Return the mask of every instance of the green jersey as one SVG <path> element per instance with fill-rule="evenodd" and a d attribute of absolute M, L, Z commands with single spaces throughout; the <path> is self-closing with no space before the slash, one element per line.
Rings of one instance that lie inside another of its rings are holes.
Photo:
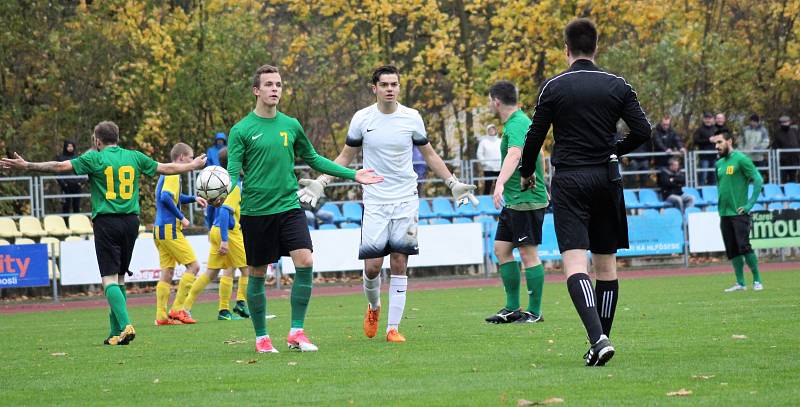
<path fill-rule="evenodd" d="M 70 161 L 76 175 L 88 175 L 91 193 L 92 213 L 92 219 L 99 214 L 139 214 L 140 210 L 139 201 L 139 178 L 141 174 L 151 176 L 155 175 L 158 163 L 142 153 L 137 151 L 124 149 L 117 146 L 109 146 L 100 151 L 89 151 Z"/>
<path fill-rule="evenodd" d="M 733 150 L 726 157 L 722 157 L 715 162 L 718 182 L 718 211 L 720 216 L 737 216 L 737 208 L 743 208 L 748 212 L 755 203 L 761 191 L 763 180 L 760 174 L 749 157 L 743 153 Z M 751 181 L 753 185 L 752 196 L 748 197 L 748 186 Z"/>
<path fill-rule="evenodd" d="M 537 157 L 535 174 L 536 187 L 525 191 L 521 191 L 520 180 L 521 176 L 518 167 L 514 172 L 504 186 L 503 198 L 507 208 L 518 210 L 528 210 L 544 208 L 549 204 L 544 180 L 542 158 L 541 154 Z M 501 155 L 501 162 L 504 163 L 509 147 L 516 147 L 522 150 L 524 145 L 527 132 L 532 122 L 522 110 L 518 110 L 511 114 L 504 124 L 500 149 Z"/>
<path fill-rule="evenodd" d="M 300 207 L 297 195 L 297 179 L 293 170 L 297 155 L 317 171 L 338 177 L 354 180 L 356 172 L 352 169 L 346 168 L 318 155 L 297 119 L 278 112 L 275 118 L 263 118 L 251 111 L 247 116 L 234 125 L 229 134 L 227 169 L 231 179 L 231 185 L 237 185 L 240 169 L 245 175 L 242 189 L 241 214 L 251 216 L 269 215 Z"/>

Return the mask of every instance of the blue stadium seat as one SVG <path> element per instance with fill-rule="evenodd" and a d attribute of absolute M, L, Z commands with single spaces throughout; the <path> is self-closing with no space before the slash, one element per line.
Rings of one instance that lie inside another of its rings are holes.
<path fill-rule="evenodd" d="M 761 203 L 758 203 L 754 204 L 751 210 L 752 211 L 761 211 L 765 210 L 765 208 Z"/>
<path fill-rule="evenodd" d="M 718 207 L 716 205 L 712 205 L 705 208 L 705 211 L 708 212 L 718 212 Z"/>
<path fill-rule="evenodd" d="M 418 215 L 420 219 L 427 219 L 436 217 L 436 216 L 431 210 L 430 205 L 428 201 L 420 198 L 419 203 L 419 213 Z"/>
<path fill-rule="evenodd" d="M 624 189 L 623 191 L 625 203 L 626 208 L 631 209 L 641 209 L 646 207 L 639 202 L 638 198 L 633 190 Z"/>
<path fill-rule="evenodd" d="M 449 199 L 440 197 L 432 199 L 432 212 L 438 217 L 453 218 L 455 215 L 454 211 Z"/>
<path fill-rule="evenodd" d="M 351 222 L 344 222 L 340 224 L 340 229 L 357 229 L 361 227 L 361 225 L 357 223 Z"/>
<path fill-rule="evenodd" d="M 781 202 L 774 202 L 767 205 L 767 210 L 772 211 L 780 211 L 784 209 L 784 204 Z"/>
<path fill-rule="evenodd" d="M 709 204 L 700 194 L 698 190 L 692 187 L 683 187 L 683 192 L 690 195 L 694 197 L 695 201 L 694 199 L 695 206 L 699 206 L 701 207 L 706 206 Z"/>
<path fill-rule="evenodd" d="M 496 227 L 497 221 L 494 217 L 490 216 L 482 215 L 475 218 L 475 221 L 481 223 L 483 228 L 483 236 L 488 236 L 491 229 Z"/>
<path fill-rule="evenodd" d="M 429 224 L 428 219 L 419 219 L 418 221 L 418 225 L 425 225 Z"/>
<path fill-rule="evenodd" d="M 800 202 L 793 202 L 789 204 L 789 209 L 800 209 Z"/>
<path fill-rule="evenodd" d="M 639 194 L 640 202 L 647 208 L 662 208 L 667 205 L 660 199 L 658 197 L 655 191 L 651 189 L 640 189 Z"/>
<path fill-rule="evenodd" d="M 479 215 L 481 212 L 478 206 L 473 206 L 470 202 L 459 206 L 455 208 L 455 216 L 471 217 L 469 218 Z"/>
<path fill-rule="evenodd" d="M 323 205 L 319 210 L 324 210 L 329 212 L 333 214 L 333 222 L 338 223 L 346 221 L 345 217 L 342 214 L 340 210 L 338 205 L 333 203 L 328 202 Z"/>
<path fill-rule="evenodd" d="M 708 204 L 713 205 L 718 205 L 718 191 L 716 186 L 701 186 L 702 195 L 704 199 Z"/>
<path fill-rule="evenodd" d="M 768 202 L 782 202 L 788 200 L 784 194 L 783 191 L 779 185 L 769 183 L 763 186 L 763 193 L 765 197 Z"/>
<path fill-rule="evenodd" d="M 469 218 L 465 217 L 456 217 L 452 220 L 454 224 L 473 223 L 473 220 Z"/>
<path fill-rule="evenodd" d="M 784 187 L 784 191 L 786 196 L 793 201 L 800 201 L 800 184 L 796 183 L 785 183 L 783 187 Z"/>
<path fill-rule="evenodd" d="M 657 210 L 653 209 L 645 209 L 640 212 L 641 217 L 642 216 L 649 217 L 654 217 L 659 215 L 659 213 Z"/>
<path fill-rule="evenodd" d="M 500 209 L 496 209 L 493 202 L 493 197 L 489 195 L 482 195 L 477 197 L 479 201 L 478 209 L 481 214 L 488 215 L 499 215 L 501 211 Z"/>
<path fill-rule="evenodd" d="M 450 220 L 442 218 L 435 218 L 430 220 L 430 224 L 433 225 L 451 224 Z"/>
<path fill-rule="evenodd" d="M 675 216 L 682 217 L 682 215 L 679 209 L 672 207 L 663 210 L 662 215 L 663 216 Z"/>
<path fill-rule="evenodd" d="M 769 202 L 765 196 L 764 197 L 764 193 L 763 188 L 762 190 L 758 197 L 757 202 L 760 203 L 767 203 Z M 748 197 L 752 195 L 753 189 L 753 185 L 749 183 L 748 188 L 748 194 L 747 192 Z"/>
<path fill-rule="evenodd" d="M 319 230 L 335 230 L 337 229 L 336 225 L 332 224 L 323 224 L 319 226 Z"/>
<path fill-rule="evenodd" d="M 685 209 L 685 211 L 687 215 L 693 213 L 699 213 L 703 211 L 699 208 L 695 207 L 690 207 Z"/>
<path fill-rule="evenodd" d="M 363 215 L 363 210 L 361 204 L 357 202 L 345 202 L 342 207 L 343 211 L 343 216 L 347 222 L 355 222 L 360 223 L 362 219 Z"/>

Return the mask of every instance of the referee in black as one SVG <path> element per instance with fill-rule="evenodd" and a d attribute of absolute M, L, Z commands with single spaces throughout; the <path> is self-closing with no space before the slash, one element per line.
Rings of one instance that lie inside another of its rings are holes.
<path fill-rule="evenodd" d="M 571 299 L 586 329 L 591 346 L 585 357 L 586 366 L 602 366 L 612 358 L 615 351 L 608 338 L 614 317 L 618 296 L 618 285 L 616 269 L 616 250 L 628 247 L 627 220 L 617 157 L 628 153 L 649 139 L 651 127 L 632 87 L 623 78 L 603 71 L 594 64 L 598 38 L 597 29 L 592 21 L 582 18 L 569 22 L 564 32 L 569 69 L 545 81 L 541 88 L 523 151 L 520 171 L 524 188 L 532 186 L 536 160 L 551 124 L 554 132 L 554 148 L 551 160 L 555 170 L 552 182 L 552 201 L 555 229 Z M 618 142 L 615 136 L 617 122 L 621 117 L 632 131 Z M 597 281 L 596 290 L 587 272 L 588 266 L 586 250 L 591 250 Z"/>

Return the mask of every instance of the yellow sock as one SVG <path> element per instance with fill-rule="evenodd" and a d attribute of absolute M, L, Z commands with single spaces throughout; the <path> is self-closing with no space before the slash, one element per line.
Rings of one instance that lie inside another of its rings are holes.
<path fill-rule="evenodd" d="M 197 298 L 203 291 L 210 282 L 209 278 L 206 274 L 202 274 L 191 286 L 189 293 L 185 300 L 183 304 L 183 308 L 189 312 L 192 308 L 193 304 Z"/>
<path fill-rule="evenodd" d="M 171 289 L 171 285 L 166 282 L 160 281 L 157 283 L 156 294 L 157 299 L 156 312 L 156 319 L 162 321 L 166 320 L 168 318 L 166 309 L 169 299 Z"/>
<path fill-rule="evenodd" d="M 219 310 L 230 310 L 230 300 L 233 288 L 233 277 L 222 276 L 220 277 L 219 290 Z"/>
<path fill-rule="evenodd" d="M 183 309 L 184 302 L 195 279 L 195 275 L 185 272 L 182 276 L 180 280 L 178 290 L 175 299 L 171 308 L 174 311 L 179 311 Z"/>
<path fill-rule="evenodd" d="M 246 301 L 247 288 L 249 277 L 245 275 L 241 275 L 239 278 L 238 283 L 236 301 Z"/>

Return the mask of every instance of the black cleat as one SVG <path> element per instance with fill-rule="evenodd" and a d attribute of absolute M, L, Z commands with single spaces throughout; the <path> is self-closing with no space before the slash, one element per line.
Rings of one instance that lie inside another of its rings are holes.
<path fill-rule="evenodd" d="M 499 324 L 510 323 L 517 321 L 523 317 L 522 313 L 518 310 L 510 310 L 506 308 L 503 308 L 496 313 L 496 314 L 489 317 L 485 318 L 485 321 L 489 323 Z"/>
<path fill-rule="evenodd" d="M 515 323 L 539 323 L 544 321 L 543 316 L 541 315 L 537 315 L 533 313 L 526 311 L 521 311 L 521 318 L 515 321 Z"/>
<path fill-rule="evenodd" d="M 605 335 L 601 335 L 600 339 L 593 345 L 589 349 L 584 356 L 586 366 L 603 366 L 615 355 L 615 350 L 610 341 Z"/>

